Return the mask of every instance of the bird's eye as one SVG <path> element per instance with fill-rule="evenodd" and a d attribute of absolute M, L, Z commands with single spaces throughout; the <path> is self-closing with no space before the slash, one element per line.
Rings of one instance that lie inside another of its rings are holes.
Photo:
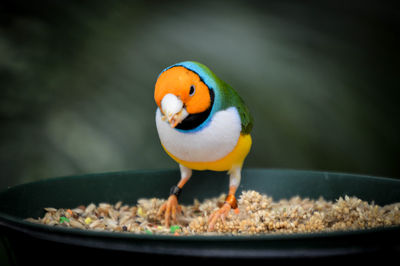
<path fill-rule="evenodd" d="M 193 96 L 195 92 L 195 86 L 193 85 L 191 85 L 189 93 L 189 96 Z"/>

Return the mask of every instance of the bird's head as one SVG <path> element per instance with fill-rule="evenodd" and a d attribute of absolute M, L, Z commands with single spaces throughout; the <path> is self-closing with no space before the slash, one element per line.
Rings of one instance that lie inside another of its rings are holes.
<path fill-rule="evenodd" d="M 176 65 L 162 72 L 159 76 L 156 83 L 154 95 L 155 101 L 164 116 L 163 119 L 167 120 L 173 128 L 177 127 L 181 122 L 190 116 L 203 113 L 210 108 L 212 101 L 209 88 L 207 86 L 202 80 L 198 74 L 182 66 Z"/>

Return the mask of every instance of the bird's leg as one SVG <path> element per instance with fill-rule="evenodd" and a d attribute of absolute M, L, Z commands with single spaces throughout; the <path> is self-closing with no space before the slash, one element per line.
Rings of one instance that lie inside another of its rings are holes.
<path fill-rule="evenodd" d="M 224 222 L 225 218 L 229 213 L 230 209 L 234 209 L 235 213 L 238 214 L 238 209 L 237 202 L 235 196 L 236 191 L 240 183 L 241 177 L 241 166 L 234 166 L 230 171 L 229 169 L 230 178 L 229 187 L 229 191 L 228 195 L 225 200 L 224 205 L 219 209 L 213 212 L 210 216 L 208 220 L 208 231 L 213 231 L 216 223 L 218 219 L 220 219 Z"/>
<path fill-rule="evenodd" d="M 160 208 L 158 212 L 158 216 L 161 216 L 164 212 L 164 220 L 165 226 L 169 227 L 171 218 L 174 223 L 177 223 L 176 217 L 176 213 L 181 211 L 181 207 L 178 204 L 178 197 L 180 193 L 182 188 L 190 178 L 192 174 L 192 170 L 180 164 L 179 167 L 180 165 L 181 178 L 177 186 L 173 186 L 170 191 L 170 195 L 168 199 Z"/>

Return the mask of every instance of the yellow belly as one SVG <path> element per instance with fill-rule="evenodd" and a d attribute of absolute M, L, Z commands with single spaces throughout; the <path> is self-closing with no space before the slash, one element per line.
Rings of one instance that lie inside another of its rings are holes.
<path fill-rule="evenodd" d="M 216 161 L 208 162 L 191 162 L 182 160 L 174 156 L 166 150 L 164 146 L 163 146 L 168 155 L 172 158 L 177 162 L 191 169 L 196 170 L 205 170 L 222 171 L 226 171 L 230 170 L 234 166 L 242 166 L 243 162 L 250 150 L 252 144 L 252 140 L 250 134 L 245 135 L 241 134 L 239 138 L 238 142 L 234 149 L 229 154 L 222 158 Z"/>

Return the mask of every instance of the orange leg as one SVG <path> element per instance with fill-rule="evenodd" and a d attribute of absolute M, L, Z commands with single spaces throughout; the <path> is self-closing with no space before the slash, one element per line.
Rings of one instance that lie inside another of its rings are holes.
<path fill-rule="evenodd" d="M 181 176 L 181 180 L 178 183 L 177 188 L 175 188 L 171 189 L 171 194 L 168 199 L 165 203 L 163 203 L 158 212 L 158 216 L 161 217 L 163 213 L 164 215 L 164 222 L 165 226 L 169 227 L 170 226 L 171 218 L 173 219 L 172 220 L 176 225 L 177 221 L 176 216 L 177 212 L 181 213 L 181 208 L 178 203 L 178 199 L 177 195 L 186 183 L 190 178 L 192 174 L 192 170 L 182 165 L 180 165 Z M 173 193 L 176 192 L 178 193 Z"/>
<path fill-rule="evenodd" d="M 224 205 L 219 209 L 213 212 L 210 216 L 208 220 L 208 230 L 209 232 L 214 230 L 214 227 L 219 218 L 220 219 L 224 222 L 226 217 L 229 213 L 232 208 L 234 209 L 236 214 L 238 213 L 237 204 L 235 196 L 236 191 L 240 183 L 241 175 L 241 166 L 236 166 L 238 167 L 234 167 L 229 171 L 230 177 L 230 183 L 228 196 L 226 198 Z"/>

